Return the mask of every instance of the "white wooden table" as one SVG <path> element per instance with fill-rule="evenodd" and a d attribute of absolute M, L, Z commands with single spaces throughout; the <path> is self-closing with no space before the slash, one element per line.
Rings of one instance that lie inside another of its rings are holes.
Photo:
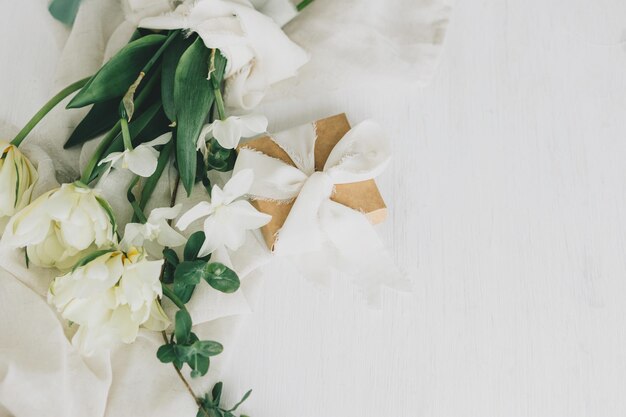
<path fill-rule="evenodd" d="M 379 228 L 399 264 L 415 284 L 413 296 L 385 292 L 383 311 L 370 311 L 341 279 L 330 292 L 317 289 L 282 264 L 264 281 L 255 313 L 244 320 L 237 345 L 232 346 L 232 365 L 224 377 L 232 395 L 255 388 L 245 410 L 254 417 L 399 416 L 477 416 L 616 417 L 626 415 L 626 160 L 626 4 L 621 0 L 473 0 L 457 4 L 440 69 L 430 88 L 420 90 L 331 94 L 264 107 L 275 129 L 345 111 L 353 123 L 372 116 L 387 127 L 393 142 L 395 163 L 378 182 L 390 207 L 390 220 Z M 35 109 L 47 95 L 51 77 L 43 67 L 40 79 L 29 80 L 32 90 L 17 96 L 18 84 L 3 82 L 1 114 L 20 114 L 19 108 Z M 32 49 L 1 63 L 2 77 L 19 75 L 21 65 L 41 63 L 56 39 L 25 41 Z M 10 49 L 6 37 L 1 37 L 0 50 Z M 28 26 L 13 30 L 27 37 Z M 12 23 L 5 14 L 1 24 Z"/>

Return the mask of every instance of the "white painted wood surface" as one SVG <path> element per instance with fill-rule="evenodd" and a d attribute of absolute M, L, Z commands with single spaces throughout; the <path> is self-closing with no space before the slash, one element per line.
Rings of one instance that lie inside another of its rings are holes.
<path fill-rule="evenodd" d="M 252 387 L 255 391 L 243 410 L 255 417 L 398 416 L 536 416 L 559 417 L 626 415 L 626 232 L 626 61 L 625 50 L 626 4 L 621 0 L 477 0 L 457 3 L 440 69 L 431 87 L 420 90 L 342 92 L 264 107 L 277 129 L 344 111 L 354 123 L 372 116 L 386 126 L 393 141 L 395 163 L 378 182 L 390 206 L 390 220 L 379 228 L 397 261 L 414 283 L 414 295 L 386 293 L 382 311 L 370 311 L 341 280 L 331 291 L 321 291 L 307 283 L 286 265 L 276 265 L 264 282 L 255 313 L 244 320 L 237 346 L 230 346 L 232 365 L 223 377 L 233 395 Z M 42 67 L 41 78 L 22 80 L 34 89 L 25 92 L 17 82 L 4 85 L 0 109 L 3 115 L 24 114 L 24 108 L 35 108 L 47 96 L 52 74 Z M 2 55 L 1 76 L 19 80 L 20 64 L 50 62 L 55 37 L 27 43 L 20 57 Z M 29 30 L 2 27 L 0 52 Z M 12 20 L 3 15 L 3 25 Z"/>

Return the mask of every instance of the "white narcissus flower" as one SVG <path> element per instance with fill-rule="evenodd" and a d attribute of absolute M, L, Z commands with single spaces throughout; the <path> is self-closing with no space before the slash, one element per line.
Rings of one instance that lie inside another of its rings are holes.
<path fill-rule="evenodd" d="M 197 144 L 197 148 L 206 158 L 208 150 L 206 146 L 206 140 L 209 134 L 216 139 L 220 146 L 226 149 L 235 149 L 242 138 L 248 138 L 266 132 L 268 124 L 267 117 L 260 115 L 245 115 L 241 116 L 231 116 L 224 120 L 216 120 L 210 124 L 204 126 L 199 137 Z"/>
<path fill-rule="evenodd" d="M 167 144 L 172 138 L 171 132 L 168 132 L 151 141 L 139 145 L 131 150 L 127 149 L 122 152 L 114 152 L 108 155 L 107 157 L 100 161 L 98 165 L 110 164 L 102 177 L 106 177 L 112 168 L 118 169 L 121 168 L 128 169 L 135 174 L 144 177 L 149 177 L 154 173 L 157 167 L 159 153 L 154 147 Z"/>
<path fill-rule="evenodd" d="M 232 250 L 236 250 L 244 244 L 247 230 L 256 230 L 268 223 L 271 219 L 270 215 L 259 212 L 248 202 L 239 198 L 245 195 L 249 190 L 253 180 L 253 172 L 249 169 L 244 169 L 232 177 L 223 190 L 216 186 L 212 187 L 211 202 L 201 202 L 193 207 L 180 218 L 175 227 L 184 230 L 195 220 L 206 217 L 203 227 L 206 239 L 197 256 L 202 257 L 211 253 L 220 247 L 224 246 Z"/>
<path fill-rule="evenodd" d="M 289 39 L 281 29 L 272 19 L 257 11 L 248 0 L 200 0 L 187 1 L 176 8 L 173 12 L 160 16 L 145 18 L 140 21 L 139 27 L 164 30 L 184 29 L 189 32 L 197 33 L 207 48 L 220 50 L 227 59 L 225 101 L 228 106 L 237 108 L 250 109 L 258 105 L 270 85 L 294 76 L 299 68 L 307 62 L 309 57 L 305 51 Z"/>
<path fill-rule="evenodd" d="M 168 221 L 175 218 L 180 212 L 182 205 L 177 205 L 171 208 L 167 207 L 153 209 L 150 214 L 145 224 L 137 223 L 130 223 L 126 225 L 123 240 L 122 238 L 121 246 L 124 250 L 134 246 L 136 247 L 143 246 L 150 255 L 157 256 L 161 254 L 164 247 L 177 247 L 185 244 L 187 239 L 171 227 Z"/>
<path fill-rule="evenodd" d="M 15 146 L 0 140 L 0 234 L 2 230 L 2 226 L 8 218 L 24 207 L 29 203 L 34 185 L 38 178 L 38 173 L 26 156 Z"/>
<path fill-rule="evenodd" d="M 3 244 L 12 247 L 26 248 L 28 258 L 34 265 L 66 269 L 71 267 L 88 253 L 98 249 L 108 249 L 116 243 L 116 225 L 110 206 L 97 192 L 83 185 L 74 184 L 64 184 L 60 187 L 44 194 L 14 215 L 8 223 L 2 239 Z"/>
<path fill-rule="evenodd" d="M 160 305 L 159 299 L 162 295 L 162 288 L 159 280 L 163 261 L 148 261 L 143 251 L 132 248 L 126 253 L 116 250 L 97 252 L 83 261 L 70 273 L 56 278 L 51 284 L 48 295 L 48 301 L 58 309 L 62 317 L 80 326 L 72 341 L 75 346 L 85 355 L 90 355 L 99 350 L 113 347 L 119 343 L 132 343 L 136 338 L 140 328 L 156 331 L 166 330 L 170 322 Z"/>

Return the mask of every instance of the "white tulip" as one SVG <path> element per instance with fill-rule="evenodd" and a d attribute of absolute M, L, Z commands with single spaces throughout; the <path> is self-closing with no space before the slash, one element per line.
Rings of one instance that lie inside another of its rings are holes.
<path fill-rule="evenodd" d="M 259 212 L 248 202 L 239 198 L 245 195 L 249 190 L 253 180 L 253 171 L 246 168 L 233 176 L 229 182 L 225 185 L 223 190 L 216 185 L 212 188 L 211 197 L 211 202 L 201 202 L 193 207 L 180 218 L 175 227 L 184 230 L 195 220 L 205 217 L 204 225 L 205 241 L 200 250 L 198 256 L 202 257 L 211 253 L 220 247 L 224 246 L 232 250 L 238 250 L 245 242 L 247 231 L 257 229 L 268 223 L 271 219 L 270 215 Z"/>
<path fill-rule="evenodd" d="M 85 186 L 75 184 L 66 184 L 41 196 L 13 216 L 7 226 L 2 240 L 7 246 L 25 248 L 29 259 L 34 265 L 64 269 L 70 268 L 80 259 L 93 250 L 111 248 L 116 242 L 116 225 L 110 206 L 93 190 Z"/>
<path fill-rule="evenodd" d="M 206 144 L 207 138 L 214 137 L 221 146 L 226 149 L 235 149 L 242 138 L 248 138 L 266 132 L 268 124 L 267 118 L 261 115 L 246 115 L 242 116 L 231 116 L 224 120 L 216 120 L 210 124 L 204 126 L 197 143 L 197 148 L 206 158 L 208 151 Z"/>
<path fill-rule="evenodd" d="M 237 108 L 250 109 L 258 105 L 270 85 L 294 76 L 299 68 L 307 62 L 309 57 L 305 51 L 290 40 L 272 19 L 259 12 L 246 0 L 200 0 L 187 1 L 176 8 L 173 12 L 160 16 L 144 18 L 139 22 L 139 27 L 158 30 L 182 29 L 199 34 L 207 48 L 220 50 L 227 59 L 225 99 L 227 105 Z"/>
<path fill-rule="evenodd" d="M 151 141 L 139 145 L 131 150 L 127 149 L 122 152 L 113 152 L 99 162 L 99 165 L 109 164 L 101 180 L 106 177 L 112 168 L 118 169 L 121 168 L 130 170 L 133 173 L 142 177 L 150 177 L 155 171 L 157 167 L 159 153 L 154 147 L 166 144 L 171 140 L 172 136 L 171 131 Z"/>
<path fill-rule="evenodd" d="M 171 227 L 168 221 L 175 218 L 180 212 L 182 205 L 177 205 L 171 208 L 167 207 L 153 209 L 144 224 L 138 223 L 130 223 L 126 225 L 123 239 L 120 246 L 124 249 L 135 247 L 143 246 L 149 254 L 156 257 L 160 256 L 164 247 L 177 247 L 185 244 L 187 239 Z"/>
<path fill-rule="evenodd" d="M 162 288 L 159 280 L 163 261 L 149 261 L 143 252 L 133 248 L 128 252 L 114 251 L 96 252 L 93 259 L 87 259 L 84 265 L 77 266 L 73 271 L 54 280 L 48 294 L 48 301 L 58 309 L 62 317 L 80 326 L 72 341 L 75 346 L 85 355 L 90 355 L 99 350 L 113 347 L 119 343 L 132 343 L 136 338 L 140 328 L 156 331 L 166 330 L 170 322 L 160 305 L 159 299 L 162 295 Z"/>
<path fill-rule="evenodd" d="M 0 234 L 8 218 L 24 207 L 29 203 L 34 185 L 38 178 L 38 173 L 31 163 L 17 147 L 6 142 L 0 141 Z"/>

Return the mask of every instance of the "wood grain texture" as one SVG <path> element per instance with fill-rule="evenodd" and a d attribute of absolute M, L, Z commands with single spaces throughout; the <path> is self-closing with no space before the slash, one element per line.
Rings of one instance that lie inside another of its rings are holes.
<path fill-rule="evenodd" d="M 277 262 L 266 274 L 255 313 L 245 318 L 237 345 L 227 346 L 233 359 L 224 376 L 228 403 L 251 387 L 255 390 L 241 411 L 256 417 L 397 416 L 468 417 L 525 416 L 568 417 L 589 416 L 618 417 L 626 415 L 626 213 L 626 58 L 623 45 L 626 11 L 624 0 L 478 0 L 458 2 L 438 75 L 429 88 L 388 90 L 366 87 L 263 106 L 274 131 L 345 111 L 352 123 L 371 117 L 383 124 L 393 140 L 394 164 L 377 182 L 389 207 L 389 220 L 378 228 L 398 263 L 415 284 L 413 295 L 385 294 L 382 311 L 370 311 L 341 276 L 331 290 L 321 290 L 304 281 L 290 265 Z M 21 115 L 38 106 L 50 91 L 43 91 L 50 78 L 45 70 L 40 77 L 3 85 L 0 115 Z M 26 42 L 4 26 L 1 49 L 20 41 L 22 53 L 2 63 L 2 76 L 18 80 L 22 62 L 49 64 L 52 38 Z M 27 2 L 9 4 L 5 14 Z"/>
<path fill-rule="evenodd" d="M 258 416 L 437 416 L 534 416 L 557 417 L 626 415 L 626 258 L 625 254 L 626 228 L 626 57 L 623 48 L 626 8 L 623 2 L 484 0 L 457 3 L 439 71 L 431 86 L 422 90 L 399 89 L 386 92 L 371 88 L 330 93 L 323 96 L 271 105 L 264 109 L 276 130 L 344 111 L 353 124 L 371 116 L 386 126 L 393 141 L 394 165 L 377 181 L 390 211 L 390 220 L 379 228 L 396 259 L 414 283 L 413 296 L 386 293 L 382 311 L 369 311 L 339 276 L 330 294 L 305 283 L 289 265 L 276 266 L 266 279 L 256 312 L 245 321 L 227 381 L 243 390 L 249 386 L 255 389 L 247 410 Z"/>

